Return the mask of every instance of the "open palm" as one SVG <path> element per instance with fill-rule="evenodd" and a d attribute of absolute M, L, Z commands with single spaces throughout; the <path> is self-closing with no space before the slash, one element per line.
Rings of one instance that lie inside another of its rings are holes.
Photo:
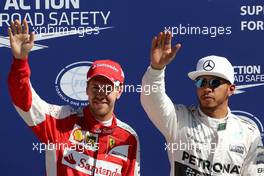
<path fill-rule="evenodd" d="M 20 59 L 26 58 L 31 49 L 33 48 L 34 44 L 34 33 L 28 34 L 28 25 L 26 21 L 25 20 L 23 21 L 24 27 L 23 29 L 22 26 L 18 20 L 14 21 L 16 22 L 11 22 L 11 28 L 8 29 L 9 36 L 11 48 L 13 55 L 15 58 Z"/>
<path fill-rule="evenodd" d="M 157 38 L 156 36 L 155 36 L 152 41 L 151 56 L 151 66 L 155 69 L 162 69 L 172 61 L 175 57 L 177 53 L 181 46 L 182 45 L 178 44 L 172 48 L 171 45 L 171 33 L 168 33 L 160 32 Z"/>

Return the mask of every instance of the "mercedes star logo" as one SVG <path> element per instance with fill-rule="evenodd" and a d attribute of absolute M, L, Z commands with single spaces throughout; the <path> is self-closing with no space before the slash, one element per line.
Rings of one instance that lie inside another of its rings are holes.
<path fill-rule="evenodd" d="M 214 69 L 215 65 L 215 63 L 211 60 L 207 60 L 205 63 L 204 61 L 203 68 L 205 71 L 210 71 Z"/>

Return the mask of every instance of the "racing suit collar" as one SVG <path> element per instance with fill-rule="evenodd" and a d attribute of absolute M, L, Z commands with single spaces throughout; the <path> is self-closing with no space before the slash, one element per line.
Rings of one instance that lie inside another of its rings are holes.
<path fill-rule="evenodd" d="M 101 123 L 95 119 L 95 118 L 90 111 L 88 107 L 85 107 L 84 110 L 84 120 L 86 125 L 85 126 L 89 129 L 86 129 L 94 133 L 98 133 L 110 134 L 114 131 L 117 126 L 116 116 L 113 114 L 112 120 L 112 124 L 109 126 L 105 126 Z"/>
<path fill-rule="evenodd" d="M 101 125 L 106 126 L 108 127 L 112 125 L 113 117 L 113 115 L 109 120 L 103 121 L 99 121 L 101 120 L 96 119 Z"/>
<path fill-rule="evenodd" d="M 228 113 L 226 117 L 219 119 L 217 119 L 213 117 L 211 117 L 202 112 L 202 109 L 201 111 L 200 106 L 198 106 L 199 118 L 203 123 L 215 130 L 218 130 L 220 125 L 223 124 L 225 124 L 230 116 L 231 114 L 231 110 L 230 110 L 228 106 Z"/>

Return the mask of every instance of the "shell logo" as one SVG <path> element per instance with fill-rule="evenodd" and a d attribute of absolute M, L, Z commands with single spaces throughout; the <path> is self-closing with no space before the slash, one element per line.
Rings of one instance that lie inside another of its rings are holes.
<path fill-rule="evenodd" d="M 82 142 L 84 139 L 84 135 L 83 135 L 81 130 L 80 129 L 76 129 L 73 133 L 74 140 L 79 141 L 77 142 Z"/>

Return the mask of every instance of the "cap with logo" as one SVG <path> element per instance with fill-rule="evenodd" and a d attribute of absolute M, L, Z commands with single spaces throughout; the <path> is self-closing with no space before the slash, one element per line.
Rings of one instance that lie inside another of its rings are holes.
<path fill-rule="evenodd" d="M 234 70 L 232 65 L 228 60 L 227 58 L 213 55 L 212 55 L 200 59 L 197 64 L 196 71 L 189 72 L 188 75 L 190 79 L 195 80 L 197 77 L 205 75 L 210 75 L 219 77 L 229 81 L 232 84 L 234 84 Z"/>
<path fill-rule="evenodd" d="M 123 71 L 121 67 L 117 62 L 110 60 L 95 60 L 87 73 L 87 77 L 88 81 L 94 77 L 97 76 L 103 76 L 107 78 L 113 82 L 113 84 L 117 85 L 125 83 L 124 82 L 124 75 Z"/>

